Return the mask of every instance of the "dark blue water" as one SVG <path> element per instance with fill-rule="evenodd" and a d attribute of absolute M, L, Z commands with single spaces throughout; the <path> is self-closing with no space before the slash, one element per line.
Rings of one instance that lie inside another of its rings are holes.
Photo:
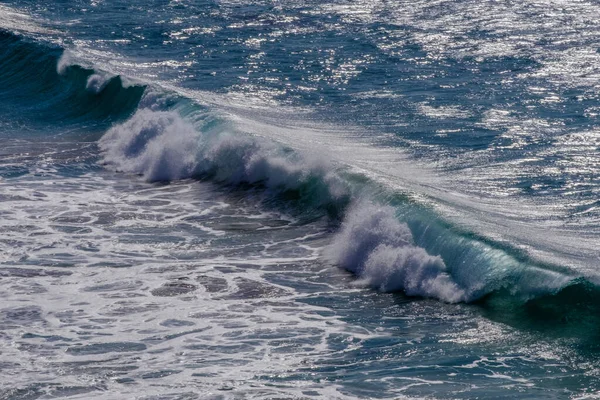
<path fill-rule="evenodd" d="M 598 388 L 599 289 L 598 254 L 600 219 L 598 204 L 600 38 L 596 2 L 528 2 L 422 1 L 412 2 L 214 1 L 62 1 L 1 1 L 0 6 L 0 336 L 0 399 L 56 398 L 225 399 L 252 398 L 595 398 Z"/>

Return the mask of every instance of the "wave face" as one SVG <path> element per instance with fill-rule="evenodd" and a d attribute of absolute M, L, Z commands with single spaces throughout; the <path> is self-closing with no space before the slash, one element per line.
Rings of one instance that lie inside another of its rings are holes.
<path fill-rule="evenodd" d="M 82 124 L 103 121 L 107 124 L 128 117 L 136 108 L 144 92 L 144 86 L 124 86 L 121 77 L 96 72 L 92 69 L 69 63 L 68 56 L 61 47 L 32 40 L 0 29 L 0 85 L 2 89 L 0 101 L 4 118 L 17 118 L 42 124 Z"/>

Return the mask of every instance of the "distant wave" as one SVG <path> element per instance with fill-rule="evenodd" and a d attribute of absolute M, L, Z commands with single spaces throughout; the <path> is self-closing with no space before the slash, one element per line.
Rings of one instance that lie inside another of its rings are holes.
<path fill-rule="evenodd" d="M 20 118 L 27 117 L 34 122 L 60 124 L 85 123 L 89 121 L 117 121 L 128 117 L 136 108 L 146 88 L 142 85 L 125 86 L 120 76 L 111 76 L 71 62 L 63 49 L 54 45 L 37 41 L 9 32 L 0 30 L 0 96 L 1 112 Z"/>

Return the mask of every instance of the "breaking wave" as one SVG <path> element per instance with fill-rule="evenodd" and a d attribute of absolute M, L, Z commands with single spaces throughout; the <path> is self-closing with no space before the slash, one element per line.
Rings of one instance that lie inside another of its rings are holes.
<path fill-rule="evenodd" d="M 386 187 L 321 157 L 308 155 L 278 143 L 243 132 L 233 121 L 182 96 L 143 84 L 125 84 L 122 77 L 77 64 L 61 47 L 38 42 L 0 30 L 0 85 L 3 89 L 0 97 L 1 113 L 18 115 L 43 124 L 94 124 L 106 131 L 98 142 L 103 163 L 109 168 L 142 176 L 150 182 L 186 179 L 208 179 L 227 185 L 256 187 L 277 198 L 282 203 L 291 203 L 307 212 L 321 210 L 331 217 L 336 227 L 329 246 L 324 250 L 324 258 L 356 274 L 358 282 L 383 291 L 401 291 L 410 296 L 432 297 L 447 302 L 473 302 L 501 294 L 522 304 L 557 295 L 568 289 L 579 276 L 566 268 L 537 263 L 507 246 L 499 245 L 453 226 L 427 207 L 405 199 Z"/>
<path fill-rule="evenodd" d="M 468 299 L 465 291 L 452 279 L 442 258 L 428 254 L 424 249 L 415 245 L 411 232 L 407 224 L 398 221 L 394 209 L 388 206 L 377 207 L 371 203 L 357 203 L 348 211 L 340 232 L 336 235 L 326 254 L 330 260 L 354 273 L 365 283 L 383 291 L 402 291 L 411 296 L 433 297 L 450 302 L 464 301 Z"/>
<path fill-rule="evenodd" d="M 266 193 L 288 203 L 293 202 L 305 212 L 321 209 L 337 217 L 338 228 L 324 253 L 325 258 L 355 274 L 359 282 L 385 292 L 402 291 L 408 295 L 435 298 L 448 302 L 473 302 L 495 292 L 505 292 L 522 302 L 557 291 L 569 284 L 573 278 L 566 269 L 536 264 L 508 248 L 504 248 L 452 226 L 426 207 L 403 199 L 389 201 L 394 195 L 370 180 L 347 171 L 344 167 L 314 156 L 308 156 L 277 143 L 237 131 L 234 124 L 207 111 L 197 111 L 192 117 L 184 118 L 176 108 L 165 112 L 142 107 L 127 121 L 114 125 L 99 141 L 104 163 L 115 170 L 140 175 L 151 182 L 185 179 L 208 179 L 227 185 L 242 187 L 249 185 L 262 188 Z"/>
<path fill-rule="evenodd" d="M 219 121 L 217 117 L 208 116 L 196 126 L 186 121 L 175 111 L 156 111 L 149 109 L 140 109 L 127 121 L 113 127 L 100 139 L 99 144 L 104 153 L 104 162 L 120 171 L 142 175 L 147 181 L 168 181 L 189 178 L 211 179 L 218 182 L 233 185 L 247 184 L 260 185 L 274 192 L 293 192 L 315 206 L 333 203 L 344 203 L 349 195 L 348 186 L 325 161 L 317 158 L 311 159 L 301 156 L 296 152 L 266 140 L 239 134 L 225 121 Z"/>

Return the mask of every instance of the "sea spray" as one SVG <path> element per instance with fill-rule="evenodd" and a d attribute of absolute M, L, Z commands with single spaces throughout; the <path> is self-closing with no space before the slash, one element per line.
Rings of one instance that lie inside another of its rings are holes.
<path fill-rule="evenodd" d="M 104 151 L 104 161 L 122 171 L 140 174 L 150 181 L 164 181 L 175 180 L 190 177 L 196 167 L 195 158 L 198 148 L 198 133 L 190 125 L 185 123 L 173 112 L 156 112 L 144 109 L 139 111 L 130 119 L 124 123 L 111 128 L 100 140 L 99 145 Z"/>
<path fill-rule="evenodd" d="M 94 73 L 88 77 L 86 84 L 86 89 L 92 92 L 97 94 L 101 92 L 105 87 L 108 83 L 112 77 L 108 75 L 109 76 L 104 76 L 98 73 Z"/>

